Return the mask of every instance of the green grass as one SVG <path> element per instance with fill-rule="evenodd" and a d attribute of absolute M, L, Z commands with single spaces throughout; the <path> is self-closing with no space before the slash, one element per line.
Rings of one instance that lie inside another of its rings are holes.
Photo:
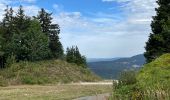
<path fill-rule="evenodd" d="M 110 98 L 115 98 L 122 99 L 123 96 L 124 100 L 128 99 L 137 100 L 170 100 L 170 54 L 165 54 L 158 58 L 154 61 L 148 64 L 144 65 L 144 66 L 137 75 L 138 76 L 130 76 L 131 78 L 125 76 L 124 78 L 129 80 L 130 79 L 136 79 L 136 82 L 132 84 L 122 84 L 124 85 L 118 84 L 115 88 L 113 94 L 114 95 Z"/>
<path fill-rule="evenodd" d="M 144 67 L 139 73 L 137 77 L 138 83 L 137 81 L 137 86 L 138 86 L 142 93 L 142 95 L 145 99 L 149 100 L 150 99 L 169 100 L 170 100 L 170 54 L 165 54 L 163 55 L 154 61 L 150 63 L 145 65 Z"/>
<path fill-rule="evenodd" d="M 1 69 L 0 72 L 0 84 L 1 86 L 12 85 L 31 84 L 52 84 L 76 82 L 83 81 L 89 82 L 90 81 L 97 81 L 101 79 L 92 73 L 87 69 L 80 66 L 78 66 L 74 64 L 70 64 L 64 61 L 56 60 L 45 60 L 47 61 L 29 62 L 21 62 L 13 64 L 9 67 L 5 69 Z"/>
<path fill-rule="evenodd" d="M 24 86 L 14 86 L 4 87 L 0 87 L 0 100 L 71 100 L 80 97 L 84 96 L 100 94 L 105 93 L 110 93 L 112 88 L 111 87 L 113 86 L 107 85 L 89 85 L 85 86 L 79 85 L 55 85 L 49 86 L 31 85 L 26 85 Z"/>
<path fill-rule="evenodd" d="M 144 67 L 139 73 L 137 77 L 138 83 L 141 87 L 141 88 L 146 89 L 151 88 L 155 88 L 159 86 L 160 88 L 160 85 L 163 89 L 167 89 L 170 88 L 170 54 L 166 54 L 162 56 L 154 61 L 150 63 L 145 65 Z"/>

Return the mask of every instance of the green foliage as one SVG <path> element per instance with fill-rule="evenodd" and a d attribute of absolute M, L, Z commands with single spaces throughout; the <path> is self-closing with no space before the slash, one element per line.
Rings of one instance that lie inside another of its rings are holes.
<path fill-rule="evenodd" d="M 60 30 L 58 24 L 51 24 L 52 16 L 51 18 L 52 12 L 51 14 L 47 13 L 44 9 L 41 9 L 37 18 L 33 17 L 33 18 L 26 15 L 25 14 L 22 6 L 20 6 L 16 15 L 15 17 L 13 14 L 13 9 L 8 7 L 5 10 L 4 18 L 0 24 L 0 50 L 1 54 L 0 57 L 1 67 L 4 67 L 4 64 L 7 63 L 6 65 L 10 64 L 11 63 L 9 59 L 12 55 L 16 56 L 16 60 L 17 62 L 25 60 L 32 61 L 51 59 L 56 58 L 54 59 L 62 58 L 64 54 L 63 53 L 64 51 L 61 43 L 59 40 L 59 34 Z M 57 27 L 53 28 L 51 27 L 55 25 L 57 25 Z"/>
<path fill-rule="evenodd" d="M 49 46 L 49 47 L 54 58 L 62 58 L 64 53 L 62 52 L 64 52 L 63 47 L 59 39 L 59 37 L 60 29 L 58 24 L 52 24 L 50 28 L 49 39 L 50 39 Z"/>
<path fill-rule="evenodd" d="M 12 42 L 9 46 L 9 51 L 14 53 L 16 56 L 17 60 L 27 60 L 32 61 L 41 60 L 47 58 L 48 58 L 49 54 L 48 43 L 48 38 L 41 32 L 41 28 L 39 24 L 36 20 L 32 20 L 30 23 L 30 27 L 29 27 L 27 32 L 18 34 L 15 34 L 13 37 Z M 13 51 L 10 51 L 11 50 Z"/>
<path fill-rule="evenodd" d="M 114 86 L 113 91 L 114 91 L 112 97 L 110 98 L 119 100 L 123 99 L 128 100 L 128 98 L 131 98 L 133 90 L 135 89 L 135 85 L 133 84 L 136 84 L 137 80 L 136 79 L 136 72 L 131 70 L 129 71 L 123 71 L 120 75 L 118 82 L 119 83 L 114 82 L 113 85 Z"/>
<path fill-rule="evenodd" d="M 43 9 L 42 8 L 40 12 L 39 10 L 39 13 L 37 17 L 38 21 L 39 20 L 42 30 L 42 32 L 46 34 L 49 38 L 49 47 L 53 58 L 62 58 L 64 53 L 62 52 L 64 52 L 63 47 L 59 39 L 60 28 L 58 24 L 51 24 L 52 22 L 52 13 L 49 13 L 47 12 Z"/>
<path fill-rule="evenodd" d="M 169 89 L 170 85 L 170 54 L 164 54 L 164 55 L 152 62 L 148 64 L 147 63 L 143 69 L 142 69 L 137 77 L 138 81 L 139 81 L 138 83 L 141 87 L 145 89 L 150 88 L 157 88 L 159 86 L 164 88 L 161 89 Z"/>
<path fill-rule="evenodd" d="M 152 31 L 152 33 L 150 34 L 148 42 L 146 44 L 145 50 L 146 48 L 145 56 L 147 60 L 147 62 L 151 62 L 152 61 L 158 57 L 165 53 L 169 53 L 170 51 L 169 46 L 170 40 L 169 35 L 170 37 L 170 9 L 169 5 L 170 1 L 168 0 L 158 0 L 157 2 L 159 6 L 160 7 L 156 8 L 157 15 L 153 17 L 153 20 L 151 25 Z"/>
<path fill-rule="evenodd" d="M 11 67 L 12 64 L 16 63 L 16 57 L 13 55 L 12 55 L 8 57 L 5 64 L 5 67 Z"/>
<path fill-rule="evenodd" d="M 86 60 L 85 56 L 83 56 L 81 55 L 77 46 L 74 47 L 73 45 L 71 48 L 67 48 L 66 55 L 66 61 L 70 63 L 74 63 L 78 65 L 84 66 L 85 68 L 86 64 Z"/>
<path fill-rule="evenodd" d="M 136 79 L 136 72 L 134 71 L 124 71 L 120 74 L 119 83 L 121 85 L 130 85 L 135 84 L 137 80 Z"/>
<path fill-rule="evenodd" d="M 46 34 L 48 36 L 50 31 L 50 27 L 52 22 L 52 16 L 51 18 L 52 13 L 48 13 L 45 11 L 46 10 L 42 8 L 41 11 L 40 10 L 38 15 L 37 18 L 39 21 L 42 28 L 42 32 Z"/>
<path fill-rule="evenodd" d="M 7 82 L 5 78 L 2 76 L 0 76 L 0 86 L 7 86 Z"/>

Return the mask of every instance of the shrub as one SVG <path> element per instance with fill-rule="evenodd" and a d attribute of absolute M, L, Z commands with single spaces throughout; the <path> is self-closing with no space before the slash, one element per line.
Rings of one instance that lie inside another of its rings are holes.
<path fill-rule="evenodd" d="M 6 79 L 2 76 L 0 76 L 0 86 L 7 86 L 8 85 Z"/>
<path fill-rule="evenodd" d="M 111 99 L 122 100 L 122 99 L 124 100 L 128 99 L 127 100 L 132 97 L 132 93 L 136 86 L 135 85 L 136 81 L 137 83 L 136 76 L 136 72 L 131 70 L 132 71 L 125 71 L 121 72 L 120 76 L 119 77 L 118 83 L 116 82 L 113 83 L 113 91 L 114 91 L 112 96 Z"/>
<path fill-rule="evenodd" d="M 10 66 L 16 62 L 16 61 L 15 57 L 16 56 L 12 55 L 8 57 L 5 64 L 5 67 L 12 67 Z"/>
<path fill-rule="evenodd" d="M 119 81 L 119 85 L 131 85 L 136 83 L 137 82 L 136 77 L 136 72 L 134 71 L 125 71 L 121 73 L 120 76 Z"/>

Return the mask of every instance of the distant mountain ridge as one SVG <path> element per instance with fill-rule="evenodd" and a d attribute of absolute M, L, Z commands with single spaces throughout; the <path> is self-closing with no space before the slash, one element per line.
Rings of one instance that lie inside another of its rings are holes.
<path fill-rule="evenodd" d="M 91 70 L 98 75 L 104 78 L 109 79 L 111 78 L 116 79 L 120 73 L 121 72 L 124 70 L 128 70 L 132 69 L 136 70 L 140 69 L 140 67 L 144 64 L 145 64 L 146 61 L 144 56 L 143 54 L 139 54 L 139 55 L 134 56 L 127 58 L 129 57 L 125 58 L 121 58 L 111 61 L 105 61 L 93 62 L 89 62 L 88 65 Z"/>
<path fill-rule="evenodd" d="M 87 58 L 87 62 L 90 63 L 91 62 L 95 62 L 108 61 L 113 61 L 121 58 L 122 57 L 118 57 L 114 58 Z"/>

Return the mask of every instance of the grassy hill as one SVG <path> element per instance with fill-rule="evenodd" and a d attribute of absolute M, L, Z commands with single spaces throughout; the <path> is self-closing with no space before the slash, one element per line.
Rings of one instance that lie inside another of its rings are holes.
<path fill-rule="evenodd" d="M 125 80 L 124 82 L 120 81 L 121 84 L 117 84 L 119 85 L 115 88 L 114 94 L 113 92 L 114 97 L 116 96 L 126 98 L 130 98 L 133 100 L 170 100 L 170 54 L 165 54 L 158 58 L 154 61 L 150 63 L 145 65 L 135 77 L 135 75 L 128 77 L 126 77 L 132 74 L 130 73 L 125 75 L 123 80 Z M 131 83 L 128 81 L 131 80 L 134 79 L 134 81 L 135 82 Z"/>
<path fill-rule="evenodd" d="M 137 81 L 138 79 L 137 86 L 148 95 L 144 96 L 146 95 L 143 96 L 146 97 L 149 99 L 154 99 L 165 100 L 169 100 L 170 98 L 170 54 L 165 54 L 163 55 L 154 61 L 150 63 L 145 65 L 143 69 L 141 70 L 137 76 Z"/>
<path fill-rule="evenodd" d="M 29 62 L 21 62 L 13 64 L 12 65 L 11 67 L 5 69 L 1 69 L 0 72 L 0 85 L 12 85 L 31 84 L 53 84 L 74 82 L 85 81 L 96 81 L 101 79 L 92 73 L 87 69 L 80 66 L 78 66 L 74 64 L 70 64 L 64 61 L 56 60 L 47 60 L 47 61 Z"/>

